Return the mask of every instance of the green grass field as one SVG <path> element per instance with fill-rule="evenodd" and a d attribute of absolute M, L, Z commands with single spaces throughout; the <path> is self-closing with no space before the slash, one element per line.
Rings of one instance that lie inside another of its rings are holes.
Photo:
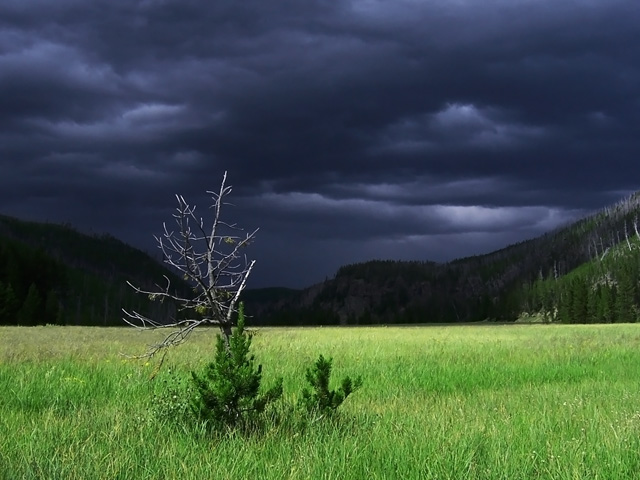
<path fill-rule="evenodd" d="M 333 357 L 335 377 L 362 375 L 365 385 L 344 403 L 339 422 L 317 422 L 300 432 L 282 426 L 248 438 L 237 435 L 216 439 L 159 420 L 153 415 L 152 398 L 170 377 L 181 376 L 210 360 L 215 330 L 199 332 L 186 344 L 170 352 L 160 373 L 152 382 L 149 378 L 156 363 L 122 358 L 121 353 L 138 354 L 161 332 L 144 333 L 132 330 L 71 327 L 0 328 L 0 479 L 406 479 L 637 479 L 640 471 L 640 325 L 573 326 L 545 325 L 498 326 L 260 329 L 254 339 L 254 352 L 264 368 L 266 385 L 277 376 L 284 376 L 285 403 L 294 404 L 304 383 L 304 371 L 321 353 Z"/>

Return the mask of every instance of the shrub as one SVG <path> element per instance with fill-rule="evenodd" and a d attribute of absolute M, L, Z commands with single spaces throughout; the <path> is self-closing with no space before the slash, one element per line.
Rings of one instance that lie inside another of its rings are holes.
<path fill-rule="evenodd" d="M 308 412 L 318 414 L 322 416 L 331 416 L 349 395 L 362 386 L 362 377 L 358 377 L 354 380 L 347 376 L 342 381 L 339 390 L 330 390 L 329 388 L 332 366 L 332 358 L 326 359 L 321 354 L 311 369 L 307 369 L 306 378 L 312 389 L 305 388 L 302 392 L 302 398 L 301 402 Z"/>

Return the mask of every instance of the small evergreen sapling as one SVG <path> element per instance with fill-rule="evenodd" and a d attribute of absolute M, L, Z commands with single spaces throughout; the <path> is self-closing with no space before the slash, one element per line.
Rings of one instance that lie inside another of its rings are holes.
<path fill-rule="evenodd" d="M 342 381 L 339 390 L 330 390 L 329 387 L 332 365 L 332 358 L 326 359 L 321 354 L 318 359 L 314 364 L 312 368 L 307 369 L 306 378 L 312 389 L 305 388 L 302 392 L 302 403 L 309 413 L 318 413 L 321 415 L 331 415 L 343 402 L 349 395 L 362 386 L 362 377 L 358 377 L 354 380 L 347 376 Z"/>
<path fill-rule="evenodd" d="M 191 402 L 192 409 L 196 417 L 207 422 L 212 428 L 246 426 L 250 426 L 265 409 L 267 405 L 281 397 L 283 392 L 282 379 L 278 380 L 275 385 L 264 393 L 260 393 L 262 374 L 261 364 L 256 367 L 254 356 L 250 354 L 251 334 L 245 330 L 245 322 L 242 303 L 240 305 L 237 324 L 229 338 L 229 348 L 225 346 L 225 341 L 220 334 L 217 338 L 215 359 L 206 367 L 202 377 L 192 371 L 192 378 L 195 388 L 195 393 Z"/>

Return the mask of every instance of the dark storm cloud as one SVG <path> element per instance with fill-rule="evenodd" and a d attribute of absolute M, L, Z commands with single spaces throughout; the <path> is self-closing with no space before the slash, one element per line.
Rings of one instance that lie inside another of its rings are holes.
<path fill-rule="evenodd" d="M 82 0 L 11 0 L 0 3 L 0 207 L 4 213 L 40 220 L 68 221 L 85 230 L 106 231 L 145 248 L 173 207 L 173 193 L 180 192 L 205 209 L 205 190 L 217 187 L 224 170 L 229 170 L 238 208 L 229 214 L 247 228 L 262 227 L 254 252 L 265 269 L 256 269 L 255 284 L 305 285 L 331 274 L 340 264 L 372 258 L 410 258 L 444 260 L 463 255 L 481 253 L 552 229 L 637 189 L 636 164 L 640 149 L 640 3 L 630 0 L 560 2 L 494 0 L 486 2 L 417 1 L 245 2 Z"/>

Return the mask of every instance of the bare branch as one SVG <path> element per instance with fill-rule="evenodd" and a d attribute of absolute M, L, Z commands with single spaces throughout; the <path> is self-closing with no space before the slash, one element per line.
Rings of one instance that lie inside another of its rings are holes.
<path fill-rule="evenodd" d="M 184 342 L 198 326 L 211 325 L 220 328 L 227 348 L 239 300 L 256 261 L 248 261 L 240 251 L 253 241 L 258 230 L 242 235 L 231 232 L 242 230 L 234 223 L 228 223 L 222 220 L 222 206 L 231 205 L 223 200 L 232 192 L 231 186 L 226 185 L 227 176 L 225 172 L 218 192 L 208 191 L 212 198 L 213 220 L 208 228 L 203 218 L 195 216 L 196 207 L 187 203 L 183 196 L 176 195 L 177 206 L 173 216 L 177 226 L 177 230 L 170 230 L 164 222 L 162 235 L 155 238 L 162 253 L 164 263 L 177 272 L 190 284 L 194 292 L 193 297 L 187 297 L 184 293 L 172 289 L 171 280 L 165 276 L 166 285 L 153 290 L 142 289 L 127 282 L 134 291 L 147 296 L 152 300 L 168 299 L 178 305 L 178 317 L 187 316 L 192 318 L 173 318 L 171 322 L 161 322 L 135 311 L 123 311 L 126 323 L 140 329 L 148 330 L 162 328 L 174 329 L 161 342 L 150 346 L 148 351 L 139 357 L 151 357 L 159 351 Z"/>

